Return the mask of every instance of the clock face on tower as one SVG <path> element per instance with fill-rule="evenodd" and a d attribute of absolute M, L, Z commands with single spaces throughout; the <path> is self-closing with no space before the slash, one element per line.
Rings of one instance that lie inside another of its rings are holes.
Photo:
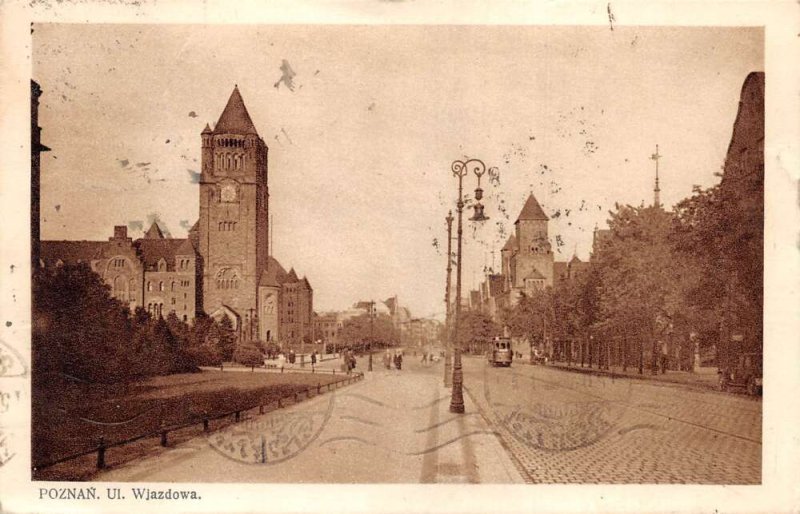
<path fill-rule="evenodd" d="M 237 191 L 235 185 L 231 184 L 227 184 L 222 186 L 221 191 L 221 200 L 224 202 L 233 202 L 237 201 Z"/>

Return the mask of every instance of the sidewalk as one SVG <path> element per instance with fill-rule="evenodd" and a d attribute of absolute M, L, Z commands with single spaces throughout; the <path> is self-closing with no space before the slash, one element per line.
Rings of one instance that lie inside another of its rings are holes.
<path fill-rule="evenodd" d="M 701 368 L 695 373 L 684 371 L 667 370 L 665 374 L 659 373 L 655 375 L 648 369 L 644 369 L 642 374 L 638 374 L 638 367 L 629 367 L 624 373 L 621 366 L 611 366 L 609 370 L 586 367 L 574 364 L 568 365 L 562 362 L 552 362 L 546 365 L 550 368 L 565 371 L 618 378 L 628 378 L 632 379 L 683 385 L 701 389 L 718 389 L 718 378 L 717 369 L 709 367 Z M 523 360 L 526 365 L 529 361 Z"/>
<path fill-rule="evenodd" d="M 464 395 L 466 414 L 458 415 L 449 412 L 450 390 L 442 386 L 441 365 L 425 367 L 409 358 L 401 371 L 384 369 L 379 365 L 360 382 L 263 415 L 252 415 L 237 424 L 98 475 L 94 480 L 111 481 L 326 483 L 523 483 L 522 477 L 468 395 Z M 363 357 L 356 368 L 364 372 L 368 362 Z"/>

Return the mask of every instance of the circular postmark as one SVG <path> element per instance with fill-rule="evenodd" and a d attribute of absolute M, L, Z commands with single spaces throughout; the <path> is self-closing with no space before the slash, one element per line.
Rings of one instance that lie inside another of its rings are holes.
<path fill-rule="evenodd" d="M 300 410 L 277 410 L 253 419 L 249 419 L 233 425 L 207 436 L 208 442 L 212 448 L 227 458 L 246 464 L 261 464 L 268 465 L 275 464 L 291 459 L 305 450 L 319 435 L 327 424 L 333 410 L 335 394 L 329 394 L 326 402 L 316 402 L 311 408 Z"/>
<path fill-rule="evenodd" d="M 497 370 L 486 367 L 484 371 L 484 398 L 498 427 L 516 441 L 532 449 L 550 452 L 563 452 L 590 446 L 600 441 L 616 427 L 626 410 L 626 404 L 620 400 L 630 388 L 629 383 L 607 377 L 565 372 L 536 367 L 517 372 L 513 370 Z"/>

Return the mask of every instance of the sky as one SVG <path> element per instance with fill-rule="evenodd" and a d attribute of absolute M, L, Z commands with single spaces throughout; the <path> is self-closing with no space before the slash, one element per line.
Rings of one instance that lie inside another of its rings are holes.
<path fill-rule="evenodd" d="M 558 260 L 588 259 L 594 226 L 603 227 L 614 204 L 652 203 L 655 147 L 658 143 L 662 203 L 669 207 L 691 194 L 694 185 L 708 187 L 718 182 L 746 74 L 763 70 L 763 29 L 751 28 L 607 27 L 529 26 L 137 25 L 37 24 L 33 26 L 33 77 L 43 88 L 39 114 L 43 143 L 52 149 L 42 159 L 42 239 L 108 239 L 115 225 L 126 224 L 132 237 L 140 237 L 154 219 L 173 237 L 183 237 L 198 218 L 200 131 L 217 120 L 237 84 L 256 127 L 269 147 L 270 214 L 273 218 L 273 256 L 311 281 L 316 311 L 344 309 L 359 300 L 397 297 L 416 317 L 443 316 L 446 258 L 446 213 L 455 208 L 457 181 L 449 170 L 454 159 L 478 158 L 496 170 L 495 178 L 482 177 L 488 221 L 478 225 L 465 219 L 463 290 L 478 285 L 485 265 L 499 267 L 499 253 L 527 196 L 533 193 L 551 218 L 548 232 Z M 465 194 L 471 197 L 477 181 L 473 176 L 464 179 Z M 291 81 L 282 80 L 282 67 L 295 73 Z"/>

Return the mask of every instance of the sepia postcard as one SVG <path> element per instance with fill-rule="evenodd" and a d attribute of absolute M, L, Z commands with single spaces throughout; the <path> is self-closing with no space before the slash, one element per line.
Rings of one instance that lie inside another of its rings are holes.
<path fill-rule="evenodd" d="M 800 507 L 798 477 L 798 225 L 800 8 L 793 2 L 430 2 L 410 0 L 307 2 L 55 1 L 0 2 L 3 33 L 0 271 L 0 395 L 0 506 L 4 512 L 796 512 Z"/>

